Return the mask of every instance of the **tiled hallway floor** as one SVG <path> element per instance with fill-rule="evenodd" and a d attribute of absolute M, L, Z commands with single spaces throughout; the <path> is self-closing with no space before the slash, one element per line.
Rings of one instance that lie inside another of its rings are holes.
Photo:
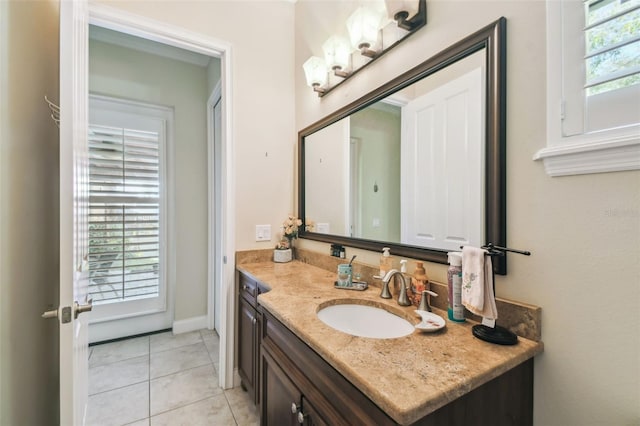
<path fill-rule="evenodd" d="M 219 340 L 217 334 L 209 330 L 174 335 L 170 332 L 120 341 L 91 347 L 89 358 L 89 388 L 88 425 L 95 426 L 128 425 L 140 426 L 183 425 L 187 426 L 208 425 L 232 426 L 259 425 L 258 412 L 245 393 L 239 388 L 224 390 L 218 386 L 218 370 Z"/>

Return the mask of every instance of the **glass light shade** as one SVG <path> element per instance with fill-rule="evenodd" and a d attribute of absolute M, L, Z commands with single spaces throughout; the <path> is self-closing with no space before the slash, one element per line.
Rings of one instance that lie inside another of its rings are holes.
<path fill-rule="evenodd" d="M 383 16 L 379 11 L 364 7 L 359 7 L 348 19 L 346 24 L 349 33 L 352 46 L 357 49 L 360 49 L 365 46 L 374 49 L 377 43 L 379 31 Z"/>
<path fill-rule="evenodd" d="M 409 19 L 413 17 L 418 13 L 419 7 L 419 0 L 385 0 L 388 16 L 391 19 L 395 19 L 395 15 L 401 12 L 406 12 L 408 16 L 404 19 Z"/>
<path fill-rule="evenodd" d="M 319 86 L 320 87 L 326 85 L 328 76 L 327 75 L 327 68 L 326 64 L 324 60 L 315 56 L 311 56 L 303 65 L 305 75 L 308 86 L 313 87 Z"/>
<path fill-rule="evenodd" d="M 345 70 L 349 67 L 351 49 L 348 42 L 345 38 L 337 36 L 332 36 L 322 46 L 324 53 L 326 64 L 330 70 L 336 69 Z"/>

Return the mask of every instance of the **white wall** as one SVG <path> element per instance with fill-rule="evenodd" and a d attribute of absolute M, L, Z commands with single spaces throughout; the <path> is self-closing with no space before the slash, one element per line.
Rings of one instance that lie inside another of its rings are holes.
<path fill-rule="evenodd" d="M 206 102 L 209 96 L 207 68 L 98 41 L 91 39 L 89 50 L 89 91 L 93 93 L 167 106 L 174 108 L 174 131 L 173 148 L 168 153 L 173 159 L 174 168 L 173 185 L 175 202 L 168 206 L 175 219 L 175 231 L 168 241 L 169 245 L 175 247 L 176 258 L 175 271 L 175 321 L 205 315 L 207 311 L 207 211 L 208 207 L 207 176 L 207 149 Z"/>
<path fill-rule="evenodd" d="M 303 128 L 421 62 L 454 42 L 502 16 L 507 18 L 507 217 L 508 244 L 513 247 L 533 251 L 532 257 L 509 255 L 509 276 L 497 278 L 497 295 L 542 306 L 544 353 L 535 359 L 535 425 L 571 425 L 640 424 L 640 236 L 640 171 L 553 178 L 548 177 L 540 163 L 531 160 L 534 153 L 545 146 L 545 62 L 545 3 L 541 1 L 428 1 L 428 23 L 424 28 L 332 93 L 320 99 L 305 85 L 302 64 L 312 54 L 321 55 L 321 44 L 332 34 L 340 31 L 353 3 L 300 0 L 296 3 L 296 127 Z M 429 275 L 439 281 L 445 281 L 445 266 L 427 265 Z M 366 263 L 377 264 L 379 255 L 351 249 Z M 326 253 L 326 245 L 302 240 L 298 245 Z"/>
<path fill-rule="evenodd" d="M 0 425 L 34 425 L 55 424 L 58 420 L 58 325 L 56 320 L 40 318 L 42 312 L 58 304 L 59 248 L 58 129 L 50 118 L 43 96 L 58 102 L 58 42 L 59 14 L 57 1 L 4 2 L 0 3 Z"/>
<path fill-rule="evenodd" d="M 349 162 L 349 120 L 342 120 L 317 132 L 306 139 L 305 156 L 307 160 L 305 164 L 305 190 L 314 196 L 308 198 L 305 211 L 305 223 L 329 223 L 329 233 L 344 235 L 349 235 L 346 225 L 345 212 L 348 207 L 347 200 L 349 176 L 348 174 Z"/>
<path fill-rule="evenodd" d="M 180 27 L 227 42 L 232 47 L 233 87 L 233 136 L 236 161 L 229 166 L 235 171 L 236 217 L 236 250 L 276 247 L 275 237 L 286 215 L 294 211 L 292 198 L 294 177 L 292 168 L 296 141 L 294 102 L 294 77 L 293 54 L 294 4 L 287 1 L 228 1 L 104 1 L 108 6 Z M 272 224 L 272 238 L 271 242 L 255 242 L 255 228 L 256 224 Z"/>

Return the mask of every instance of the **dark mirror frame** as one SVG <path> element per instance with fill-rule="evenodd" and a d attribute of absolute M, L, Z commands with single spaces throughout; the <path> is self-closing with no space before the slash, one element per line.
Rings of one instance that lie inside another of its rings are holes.
<path fill-rule="evenodd" d="M 506 36 L 506 19 L 502 17 L 496 21 L 445 49 L 419 65 L 388 82 L 375 90 L 317 122 L 301 130 L 298 135 L 298 185 L 299 217 L 305 221 L 305 137 L 318 131 L 440 70 L 482 49 L 486 49 L 485 162 L 485 242 L 506 248 Z M 447 250 L 425 248 L 394 243 L 304 231 L 304 225 L 298 233 L 301 238 L 381 252 L 383 247 L 390 247 L 392 255 L 439 263 L 447 263 Z M 507 260 L 506 255 L 493 259 L 494 270 L 496 274 L 507 275 Z"/>

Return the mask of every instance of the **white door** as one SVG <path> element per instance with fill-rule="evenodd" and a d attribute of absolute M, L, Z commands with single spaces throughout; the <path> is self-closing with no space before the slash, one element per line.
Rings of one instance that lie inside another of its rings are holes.
<path fill-rule="evenodd" d="M 401 204 L 402 212 L 401 237 L 402 243 L 424 247 L 432 247 L 449 250 L 458 250 L 461 245 L 483 245 L 483 215 L 484 162 L 482 69 L 478 68 L 411 101 L 402 109 L 401 178 Z"/>
<path fill-rule="evenodd" d="M 60 306 L 58 316 L 60 323 L 60 425 L 83 425 L 86 417 L 87 398 L 88 354 L 87 315 L 77 315 L 80 311 L 79 306 L 86 307 L 89 302 L 86 298 L 88 279 L 88 208 L 87 113 L 87 46 L 88 14 L 86 1 L 60 1 L 60 215 Z"/>

